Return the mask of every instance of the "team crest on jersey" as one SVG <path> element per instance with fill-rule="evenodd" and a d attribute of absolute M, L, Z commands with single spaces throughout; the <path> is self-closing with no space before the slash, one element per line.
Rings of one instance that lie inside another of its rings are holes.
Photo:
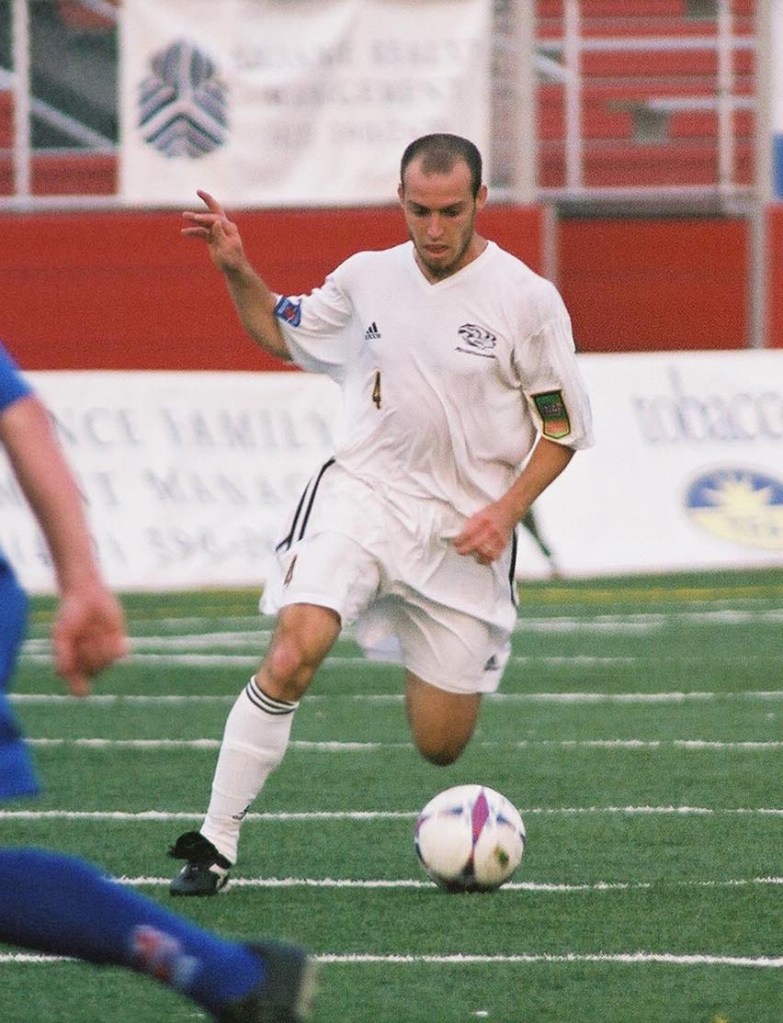
<path fill-rule="evenodd" d="M 468 323 L 461 326 L 458 331 L 460 342 L 455 350 L 488 358 L 496 358 L 494 352 L 497 342 L 496 336 L 486 329 L 477 325 Z"/>
<path fill-rule="evenodd" d="M 533 394 L 533 400 L 542 422 L 543 434 L 546 438 L 559 439 L 568 435 L 571 430 L 569 416 L 562 395 L 562 391 L 558 390 Z"/>
<path fill-rule="evenodd" d="M 301 318 L 301 303 L 293 300 L 283 295 L 279 300 L 274 309 L 275 316 L 294 327 L 300 326 Z"/>

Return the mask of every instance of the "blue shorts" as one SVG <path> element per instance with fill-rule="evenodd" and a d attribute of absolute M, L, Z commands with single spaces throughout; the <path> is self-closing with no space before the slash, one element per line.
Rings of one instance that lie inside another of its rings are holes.
<path fill-rule="evenodd" d="M 30 754 L 21 733 L 7 695 L 26 627 L 27 617 L 27 597 L 10 569 L 0 557 L 0 799 L 36 795 L 40 790 Z"/>

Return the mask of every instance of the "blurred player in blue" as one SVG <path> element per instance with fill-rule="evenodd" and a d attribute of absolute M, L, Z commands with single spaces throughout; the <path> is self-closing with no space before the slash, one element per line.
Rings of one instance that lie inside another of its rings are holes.
<path fill-rule="evenodd" d="M 0 848 L 0 942 L 51 954 L 78 958 L 96 965 L 109 964 L 144 973 L 181 992 L 217 1020 L 235 1023 L 296 1023 L 309 1017 L 313 968 L 303 949 L 271 940 L 248 945 L 221 939 L 110 879 L 83 860 L 40 848 Z M 46 409 L 0 344 L 0 440 L 20 486 L 45 536 L 55 569 L 59 600 L 52 636 L 57 671 L 76 697 L 89 694 L 90 679 L 125 655 L 127 647 L 124 618 L 120 603 L 105 585 L 95 560 L 80 493 L 55 437 Z M 9 564 L 0 551 L 0 799 L 33 796 L 39 789 L 34 767 L 8 701 L 7 692 L 26 626 L 27 600 Z"/>

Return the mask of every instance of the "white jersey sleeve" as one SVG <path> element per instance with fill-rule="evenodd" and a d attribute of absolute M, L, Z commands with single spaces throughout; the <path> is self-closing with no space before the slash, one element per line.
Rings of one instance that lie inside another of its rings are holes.
<path fill-rule="evenodd" d="M 321 287 L 315 288 L 310 294 L 291 297 L 279 295 L 275 311 L 293 360 L 303 369 L 328 375 L 338 383 L 343 381 L 345 367 L 352 354 L 351 335 L 352 304 L 349 296 L 339 285 L 337 279 L 338 270 L 328 276 Z"/>
<path fill-rule="evenodd" d="M 560 294 L 550 282 L 538 278 L 539 299 L 536 304 L 539 321 L 533 329 L 519 334 L 515 352 L 522 390 L 532 418 L 543 436 L 577 450 L 593 445 L 592 417 L 589 403 L 575 356 L 575 348 L 570 318 Z"/>

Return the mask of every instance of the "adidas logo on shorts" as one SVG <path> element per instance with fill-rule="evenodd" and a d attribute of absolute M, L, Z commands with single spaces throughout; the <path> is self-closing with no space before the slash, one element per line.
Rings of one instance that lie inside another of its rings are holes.
<path fill-rule="evenodd" d="M 381 334 L 374 320 L 365 331 L 364 338 L 366 341 L 373 340 L 381 340 Z"/>

